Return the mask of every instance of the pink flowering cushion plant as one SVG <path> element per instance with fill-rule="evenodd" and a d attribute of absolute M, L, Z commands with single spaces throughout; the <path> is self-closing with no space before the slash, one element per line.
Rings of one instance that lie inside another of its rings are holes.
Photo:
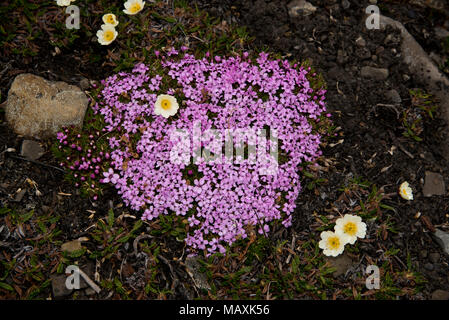
<path fill-rule="evenodd" d="M 261 53 L 253 63 L 247 56 L 224 58 L 220 57 L 197 59 L 191 54 L 180 55 L 173 49 L 152 66 L 139 64 L 129 73 L 121 72 L 104 80 L 93 112 L 103 116 L 110 150 L 110 167 L 105 167 L 102 182 L 113 184 L 127 206 L 142 213 L 142 220 L 153 220 L 159 216 L 172 214 L 184 216 L 190 228 L 185 241 L 191 250 L 206 250 L 206 254 L 226 251 L 225 247 L 239 239 L 246 238 L 250 229 L 255 225 L 260 234 L 270 232 L 270 222 L 278 220 L 287 228 L 291 225 L 296 200 L 301 190 L 299 168 L 303 163 L 313 161 L 321 154 L 319 147 L 321 136 L 313 127 L 325 113 L 324 90 L 313 91 L 306 76 L 310 70 L 279 60 L 270 60 L 267 54 Z M 199 124 L 202 137 L 199 146 L 220 155 L 221 142 L 208 136 L 208 129 L 215 129 L 225 136 L 225 130 L 232 130 L 237 145 L 249 146 L 252 142 L 239 135 L 238 129 L 251 128 L 255 130 L 267 129 L 276 133 L 278 143 L 267 139 L 267 154 L 271 147 L 278 147 L 279 154 L 276 170 L 270 174 L 260 174 L 273 159 L 266 155 L 266 161 L 255 161 L 248 156 L 230 161 L 222 154 L 212 162 L 200 157 L 195 162 L 192 155 L 199 150 L 192 137 L 195 124 Z M 179 108 L 176 114 L 167 118 L 154 113 L 154 107 L 159 95 L 170 95 L 176 98 Z M 172 157 L 174 148 L 185 147 L 192 152 L 174 162 Z M 173 139 L 173 132 L 182 129 L 190 133 L 189 141 Z M 58 138 L 64 138 L 64 132 Z"/>

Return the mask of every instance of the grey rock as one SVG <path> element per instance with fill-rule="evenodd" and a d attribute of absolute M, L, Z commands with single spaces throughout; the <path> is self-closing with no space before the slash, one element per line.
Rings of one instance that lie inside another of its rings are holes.
<path fill-rule="evenodd" d="M 434 61 L 437 66 L 439 66 L 444 65 L 445 61 L 445 59 L 438 54 L 434 52 L 432 52 L 429 54 L 429 58 L 433 61 Z"/>
<path fill-rule="evenodd" d="M 51 277 L 51 281 L 53 297 L 55 299 L 61 299 L 65 297 L 66 297 L 72 293 L 73 289 L 68 289 L 66 285 L 67 276 L 64 274 L 60 274 L 62 275 L 52 275 Z"/>
<path fill-rule="evenodd" d="M 20 202 L 23 198 L 26 193 L 26 189 L 21 189 L 20 191 L 16 193 L 16 195 L 14 199 L 15 202 Z"/>
<path fill-rule="evenodd" d="M 435 233 L 433 235 L 436 241 L 442 248 L 445 253 L 449 255 L 449 233 L 436 229 Z"/>
<path fill-rule="evenodd" d="M 433 271 L 434 269 L 434 265 L 430 263 L 426 263 L 424 266 L 425 269 L 429 271 Z"/>
<path fill-rule="evenodd" d="M 436 252 L 433 252 L 429 254 L 429 258 L 430 262 L 434 264 L 438 262 L 440 258 L 440 254 Z"/>
<path fill-rule="evenodd" d="M 426 197 L 430 197 L 436 195 L 445 195 L 446 191 L 443 176 L 437 173 L 426 171 L 425 174 L 425 180 L 423 190 L 423 195 Z"/>
<path fill-rule="evenodd" d="M 307 1 L 303 0 L 293 0 L 287 5 L 288 11 L 289 14 L 291 18 L 297 18 L 303 16 L 307 16 L 313 14 L 317 9 L 316 7 Z"/>
<path fill-rule="evenodd" d="M 88 79 L 87 78 L 83 78 L 79 81 L 79 85 L 82 90 L 88 90 L 90 87 L 90 83 Z"/>
<path fill-rule="evenodd" d="M 433 292 L 431 296 L 431 300 L 449 300 L 449 292 L 447 291 L 442 290 L 438 289 Z"/>
<path fill-rule="evenodd" d="M 40 138 L 48 138 L 54 136 L 64 126 L 81 126 L 83 121 L 88 104 L 88 99 L 84 92 L 78 87 L 62 82 L 53 82 L 32 74 L 20 74 L 14 80 L 8 93 L 5 110 L 5 114 L 7 122 L 17 134 L 25 136 Z"/>
<path fill-rule="evenodd" d="M 333 277 L 335 278 L 345 274 L 351 267 L 354 264 L 351 258 L 345 254 L 343 254 L 337 257 L 329 257 L 325 259 L 330 263 L 331 267 L 336 269 L 333 273 Z"/>
<path fill-rule="evenodd" d="M 387 91 L 385 95 L 388 100 L 393 103 L 398 104 L 402 102 L 402 100 L 399 94 L 396 90 L 392 89 L 392 90 Z"/>
<path fill-rule="evenodd" d="M 361 70 L 361 76 L 365 78 L 369 78 L 380 81 L 388 79 L 389 73 L 388 69 L 384 68 L 376 68 L 368 66 L 364 66 Z"/>
<path fill-rule="evenodd" d="M 36 160 L 42 156 L 45 152 L 45 151 L 39 143 L 35 141 L 31 140 L 23 140 L 21 148 L 21 156 L 32 160 Z"/>
<path fill-rule="evenodd" d="M 209 284 L 208 283 L 207 278 L 205 274 L 200 272 L 201 265 L 199 262 L 197 257 L 188 257 L 185 262 L 186 270 L 187 272 L 194 282 L 195 286 L 200 289 L 211 290 L 211 288 Z"/>

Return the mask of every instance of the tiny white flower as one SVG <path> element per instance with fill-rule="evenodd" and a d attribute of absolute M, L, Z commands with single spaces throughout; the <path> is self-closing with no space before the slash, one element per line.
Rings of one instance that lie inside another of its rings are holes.
<path fill-rule="evenodd" d="M 328 256 L 332 256 L 335 257 L 343 253 L 347 238 L 344 235 L 329 231 L 325 231 L 321 233 L 321 240 L 319 243 L 319 247 L 324 250 L 323 251 L 324 255 Z"/>
<path fill-rule="evenodd" d="M 58 0 L 56 1 L 58 6 L 68 6 L 72 3 L 71 2 L 77 1 L 75 0 Z"/>
<path fill-rule="evenodd" d="M 402 198 L 406 200 L 413 200 L 413 191 L 410 187 L 408 182 L 404 182 L 400 185 L 399 189 L 399 193 Z"/>
<path fill-rule="evenodd" d="M 123 12 L 129 15 L 134 15 L 141 11 L 143 8 L 145 4 L 145 2 L 141 0 L 129 0 L 124 3 L 125 10 L 124 8 Z"/>
<path fill-rule="evenodd" d="M 70 4 L 70 0 L 57 0 L 57 5 L 60 6 L 69 6 Z"/>
<path fill-rule="evenodd" d="M 336 224 L 334 229 L 336 233 L 341 234 L 346 238 L 347 243 L 354 244 L 357 238 L 364 238 L 366 235 L 366 224 L 362 221 L 361 217 L 353 215 L 347 214 L 342 218 L 337 219 Z"/>
<path fill-rule="evenodd" d="M 165 95 L 160 95 L 158 96 L 155 104 L 154 113 L 157 115 L 161 115 L 166 118 L 167 118 L 176 114 L 179 108 L 176 98 L 170 95 L 167 95 L 163 94 Z"/>
<path fill-rule="evenodd" d="M 96 36 L 97 34 L 98 42 L 102 45 L 108 45 L 113 42 L 116 38 L 118 34 L 113 25 L 104 24 L 101 26 L 101 30 L 98 30 Z"/>
<path fill-rule="evenodd" d="M 104 15 L 103 15 L 102 19 L 105 24 L 114 26 L 115 28 L 119 23 L 115 15 L 111 13 L 109 13 Z"/>

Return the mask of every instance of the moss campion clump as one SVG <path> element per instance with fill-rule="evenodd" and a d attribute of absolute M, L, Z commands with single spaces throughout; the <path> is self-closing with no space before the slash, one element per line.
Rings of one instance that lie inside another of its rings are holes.
<path fill-rule="evenodd" d="M 308 78 L 311 69 L 277 59 L 271 59 L 264 52 L 252 60 L 245 54 L 240 57 L 205 57 L 200 60 L 189 54 L 172 49 L 165 56 L 156 51 L 157 61 L 149 66 L 140 63 L 129 73 L 122 72 L 105 79 L 98 90 L 98 98 L 93 110 L 100 124 L 93 134 L 93 140 L 102 137 L 106 142 L 93 151 L 94 144 L 86 151 L 79 151 L 74 135 L 64 131 L 59 134 L 60 151 L 71 151 L 73 156 L 62 164 L 85 179 L 81 182 L 93 191 L 97 182 L 112 184 L 129 207 L 142 213 L 142 220 L 152 220 L 161 215 L 183 215 L 188 225 L 186 243 L 193 250 L 206 250 L 206 254 L 226 251 L 225 247 L 246 236 L 255 225 L 259 233 L 269 233 L 271 221 L 280 221 L 285 228 L 291 225 L 296 200 L 301 190 L 299 168 L 306 163 L 313 161 L 321 154 L 319 147 L 322 136 L 318 131 L 329 115 L 325 114 L 324 89 L 313 90 Z M 166 116 L 156 111 L 162 97 L 171 97 L 177 109 Z M 239 147 L 248 150 L 244 155 L 230 159 L 225 151 L 227 136 L 232 138 L 234 155 Z M 263 152 L 257 152 L 257 162 L 249 150 L 256 144 Z M 257 142 L 244 134 L 250 129 L 258 133 Z M 175 134 L 189 132 L 188 138 Z M 195 138 L 195 130 L 199 130 L 200 140 Z M 278 149 L 278 159 L 270 152 Z M 175 150 L 188 150 L 179 155 Z"/>

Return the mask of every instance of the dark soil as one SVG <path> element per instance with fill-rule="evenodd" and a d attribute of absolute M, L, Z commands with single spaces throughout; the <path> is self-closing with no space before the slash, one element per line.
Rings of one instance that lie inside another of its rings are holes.
<path fill-rule="evenodd" d="M 327 83 L 327 105 L 337 128 L 338 137 L 324 148 L 323 158 L 319 162 L 321 169 L 316 171 L 316 177 L 326 181 L 310 189 L 305 188 L 298 200 L 293 227 L 286 232 L 277 233 L 274 237 L 290 239 L 293 234 L 297 239 L 306 241 L 315 233 L 318 215 L 324 215 L 331 219 L 339 214 L 351 213 L 359 203 L 360 194 L 356 191 L 342 194 L 340 189 L 359 177 L 386 193 L 383 203 L 396 209 L 387 213 L 376 223 L 368 224 L 368 238 L 360 242 L 363 253 L 352 253 L 356 265 L 381 264 L 386 260 L 386 249 L 400 249 L 392 262 L 398 270 L 408 271 L 408 263 L 426 279 L 422 293 L 401 293 L 409 299 L 427 299 L 437 289 L 449 291 L 448 258 L 432 239 L 430 230 L 433 226 L 449 230 L 449 199 L 448 195 L 424 197 L 422 193 L 425 171 L 442 173 L 447 186 L 449 182 L 449 171 L 439 146 L 445 124 L 436 116 L 433 120 L 415 109 L 409 90 L 420 87 L 401 60 L 400 37 L 395 30 L 366 30 L 364 13 L 369 1 L 349 1 L 350 7 L 345 10 L 339 1 L 310 0 L 318 9 L 314 14 L 306 17 L 290 18 L 287 8 L 288 1 L 240 0 L 234 1 L 210 0 L 195 2 L 202 8 L 230 24 L 234 22 L 246 27 L 255 39 L 254 45 L 300 61 L 308 58 Z M 47 153 L 38 160 L 41 164 L 28 162 L 15 157 L 16 153 L 5 152 L 6 148 L 14 148 L 19 151 L 23 138 L 16 136 L 3 121 L 0 126 L 0 202 L 3 207 L 14 207 L 23 213 L 35 208 L 38 216 L 49 212 L 66 212 L 56 226 L 63 231 L 62 240 L 68 241 L 85 235 L 93 220 L 87 210 L 95 210 L 95 219 L 106 216 L 109 208 L 114 207 L 116 216 L 127 213 L 126 208 L 116 206 L 121 201 L 110 189 L 102 202 L 95 203 L 78 196 L 77 190 L 63 179 L 63 173 L 48 165 L 58 166 L 50 151 L 50 142 L 45 142 Z M 81 46 L 78 52 L 67 52 L 55 58 L 51 53 L 53 49 L 44 47 L 30 60 L 17 55 L 1 56 L 0 61 L 2 103 L 15 75 L 24 72 L 32 72 L 52 80 L 61 80 L 77 84 L 82 79 L 98 80 L 107 76 L 113 69 L 82 59 L 73 63 L 72 56 L 86 57 Z M 401 21 L 428 53 L 436 52 L 443 56 L 447 53 L 434 35 L 434 27 L 445 23 L 449 18 L 436 11 L 410 5 L 400 1 L 385 1 L 380 10 L 386 15 Z M 144 263 L 131 250 L 121 252 L 135 272 L 128 280 L 130 286 L 142 289 Z M 167 288 L 174 287 L 174 293 L 169 298 L 191 298 L 195 296 L 185 272 L 176 270 L 177 285 L 167 283 Z M 422 131 L 418 134 L 422 142 L 404 136 L 403 111 L 412 118 L 423 117 Z M 360 72 L 363 65 L 389 69 L 389 76 L 385 81 L 361 78 Z M 162 236 L 159 240 L 167 259 L 183 255 L 182 244 Z M 398 196 L 398 187 L 402 181 L 408 181 L 414 190 L 414 200 L 407 202 Z M 393 106 L 387 95 L 392 88 L 399 93 L 402 102 Z M 115 264 L 106 266 L 99 272 L 105 276 L 122 265 L 118 258 Z M 43 195 L 38 197 L 26 183 L 27 178 L 35 181 Z M 14 235 L 16 241 L 8 254 L 16 254 L 22 249 L 20 236 Z M 163 268 L 166 278 L 173 278 L 172 266 L 168 261 Z M 23 198 L 16 202 L 16 195 L 19 188 L 28 190 Z M 367 43 L 359 47 L 355 42 L 360 35 Z M 55 265 L 49 257 L 51 268 Z M 414 217 L 420 211 L 421 218 Z M 105 295 L 98 298 L 112 298 Z"/>

